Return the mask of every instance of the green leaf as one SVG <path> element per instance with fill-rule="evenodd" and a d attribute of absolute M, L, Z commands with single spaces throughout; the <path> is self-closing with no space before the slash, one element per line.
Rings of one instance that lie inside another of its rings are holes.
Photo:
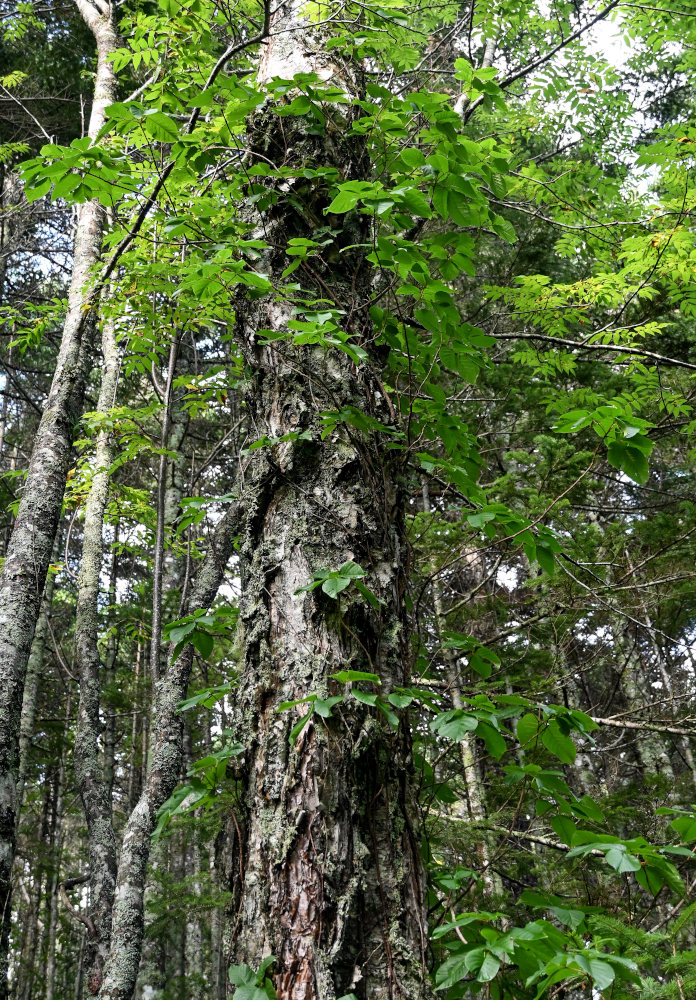
<path fill-rule="evenodd" d="M 665 884 L 665 878 L 659 871 L 649 865 L 634 872 L 637 883 L 655 896 L 660 891 Z"/>
<path fill-rule="evenodd" d="M 298 721 L 292 729 L 289 736 L 289 741 L 292 746 L 294 744 L 314 713 L 314 706 L 312 705 L 308 712 Z"/>
<path fill-rule="evenodd" d="M 410 706 L 414 700 L 411 695 L 407 695 L 392 693 L 388 695 L 388 701 L 397 708 L 405 708 Z"/>
<path fill-rule="evenodd" d="M 438 714 L 430 723 L 431 730 L 439 734 L 443 738 L 459 742 L 466 738 L 467 734 L 475 730 L 479 724 L 479 720 L 475 716 L 465 713 L 461 708 Z"/>
<path fill-rule="evenodd" d="M 154 112 L 146 114 L 142 121 L 145 131 L 154 139 L 158 141 L 171 143 L 177 140 L 179 133 L 176 123 L 168 116 L 159 110 Z"/>
<path fill-rule="evenodd" d="M 381 682 L 377 674 L 354 670 L 342 670 L 330 676 L 341 683 L 345 683 L 361 681 L 367 681 L 381 686 Z"/>
<path fill-rule="evenodd" d="M 401 191 L 401 204 L 413 215 L 427 219 L 431 217 L 432 213 L 430 206 L 422 194 L 416 189 L 410 188 Z"/>
<path fill-rule="evenodd" d="M 423 166 L 425 163 L 425 157 L 421 151 L 414 147 L 408 147 L 401 152 L 400 157 L 406 166 L 412 169 Z"/>
<path fill-rule="evenodd" d="M 269 994 L 266 988 L 259 987 L 254 983 L 240 986 L 233 995 L 232 1000 L 269 1000 Z"/>
<path fill-rule="evenodd" d="M 635 872 L 641 870 L 641 863 L 639 859 L 626 851 L 624 845 L 618 845 L 611 848 L 606 852 L 605 857 L 606 862 L 618 873 Z"/>
<path fill-rule="evenodd" d="M 638 484 L 645 484 L 649 478 L 649 467 L 647 458 L 642 449 L 633 446 L 633 438 L 630 445 L 621 440 L 615 440 L 609 444 L 607 455 L 608 460 L 611 465 L 623 472 Z"/>
<path fill-rule="evenodd" d="M 381 698 L 377 698 L 376 707 L 383 713 L 392 729 L 396 731 L 399 727 L 399 717 L 390 709 L 388 702 Z"/>
<path fill-rule="evenodd" d="M 276 710 L 278 712 L 286 711 L 298 705 L 317 701 L 317 694 L 311 694 L 302 698 L 291 701 L 285 701 L 280 704 Z"/>
<path fill-rule="evenodd" d="M 528 749 L 528 745 L 536 738 L 539 728 L 539 722 L 536 716 L 528 713 L 521 717 L 516 726 L 516 732 L 519 743 L 523 748 Z"/>
<path fill-rule="evenodd" d="M 273 955 L 267 955 L 262 961 L 259 966 L 256 976 L 256 980 L 257 984 L 262 985 L 266 972 L 276 961 L 276 957 Z"/>
<path fill-rule="evenodd" d="M 238 986 L 256 983 L 256 973 L 247 965 L 243 964 L 230 966 L 228 975 L 231 983 Z"/>
<path fill-rule="evenodd" d="M 500 760 L 507 750 L 507 745 L 503 737 L 491 726 L 485 723 L 479 723 L 477 730 L 477 735 L 483 739 L 489 753 L 496 759 Z"/>
<path fill-rule="evenodd" d="M 477 974 L 477 981 L 482 982 L 488 982 L 493 979 L 500 969 L 501 963 L 501 959 L 497 957 L 490 952 L 486 951 L 485 955 Z"/>
<path fill-rule="evenodd" d="M 186 622 L 181 625 L 177 625 L 169 628 L 167 633 L 170 642 L 177 644 L 194 630 L 195 626 L 195 622 L 191 621 L 190 622 Z"/>
<path fill-rule="evenodd" d="M 373 707 L 377 705 L 378 696 L 375 694 L 364 692 L 357 689 L 352 689 L 351 694 L 356 700 L 362 703 Z"/>
<path fill-rule="evenodd" d="M 191 635 L 190 640 L 196 649 L 204 659 L 208 658 L 214 647 L 214 637 L 209 633 L 195 629 Z"/>
<path fill-rule="evenodd" d="M 321 590 L 330 597 L 334 599 L 351 584 L 351 578 L 334 575 L 327 578 L 322 584 Z"/>
<path fill-rule="evenodd" d="M 578 955 L 574 958 L 576 965 L 588 973 L 591 977 L 597 989 L 602 990 L 606 989 L 614 982 L 615 976 L 615 972 L 612 966 L 607 962 L 594 958 L 588 958 L 582 955 Z"/>
<path fill-rule="evenodd" d="M 559 815 L 550 818 L 549 822 L 552 828 L 559 838 L 561 842 L 569 846 L 573 843 L 573 837 L 577 828 L 575 823 L 569 816 Z"/>
<path fill-rule="evenodd" d="M 514 243 L 518 240 L 513 225 L 506 219 L 496 214 L 492 221 L 491 227 L 495 233 L 507 242 Z"/>
<path fill-rule="evenodd" d="M 572 764 L 575 760 L 577 751 L 572 738 L 563 733 L 558 723 L 552 720 L 542 732 L 541 739 L 544 746 L 563 763 L 568 764 Z"/>
<path fill-rule="evenodd" d="M 134 115 L 128 104 L 119 102 L 115 102 L 107 107 L 105 111 L 106 118 L 117 120 L 134 120 Z"/>
<path fill-rule="evenodd" d="M 314 710 L 320 717 L 325 718 L 331 717 L 331 711 L 334 706 L 343 700 L 343 696 L 333 696 L 327 699 L 319 699 L 318 697 L 314 703 Z"/>
<path fill-rule="evenodd" d="M 359 592 L 371 606 L 377 610 L 385 603 L 379 599 L 368 587 L 359 580 L 354 581 Z"/>
<path fill-rule="evenodd" d="M 353 580 L 361 578 L 365 576 L 365 572 L 359 564 L 349 561 L 342 565 L 337 572 L 338 572 L 339 576 Z"/>
<path fill-rule="evenodd" d="M 437 991 L 448 989 L 468 976 L 469 970 L 467 963 L 468 954 L 452 956 L 437 968 L 435 979 Z"/>
<path fill-rule="evenodd" d="M 54 183 L 52 194 L 52 201 L 58 198 L 65 197 L 75 190 L 82 181 L 81 175 L 76 173 L 68 173 Z"/>

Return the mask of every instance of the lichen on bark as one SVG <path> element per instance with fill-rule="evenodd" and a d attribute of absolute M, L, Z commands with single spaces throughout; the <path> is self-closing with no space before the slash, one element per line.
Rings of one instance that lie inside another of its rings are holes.
<path fill-rule="evenodd" d="M 72 452 L 74 429 L 80 418 L 93 347 L 94 317 L 92 308 L 86 310 L 86 288 L 92 267 L 99 261 L 105 211 L 96 199 L 80 206 L 76 231 L 73 268 L 68 295 L 68 306 L 52 383 L 32 451 L 28 472 L 0 580 L 0 1000 L 7 996 L 7 946 L 11 908 L 11 874 L 15 848 L 19 754 L 19 724 L 26 670 L 60 514 Z M 108 4 L 99 9 L 86 0 L 76 0 L 76 5 L 94 35 L 97 48 L 97 68 L 88 134 L 93 140 L 105 121 L 105 107 L 115 99 L 116 82 L 109 56 L 119 44 Z"/>
<path fill-rule="evenodd" d="M 242 591 L 240 614 L 244 645 L 236 724 L 247 747 L 245 809 L 234 844 L 239 862 L 231 865 L 235 917 L 231 946 L 234 961 L 257 967 L 264 955 L 275 954 L 274 981 L 279 1000 L 332 1000 L 352 991 L 361 1000 L 416 1000 L 427 996 L 424 892 L 408 726 L 393 731 L 348 696 L 330 719 L 312 718 L 292 747 L 289 732 L 306 707 L 278 713 L 281 702 L 345 692 L 331 675 L 344 668 L 378 673 L 384 694 L 408 681 L 409 643 L 403 598 L 406 555 L 399 451 L 384 449 L 380 434 L 364 433 L 340 419 L 328 431 L 324 414 L 355 409 L 396 430 L 396 415 L 380 383 L 368 311 L 373 275 L 360 246 L 370 241 L 370 220 L 357 212 L 347 217 L 334 245 L 299 269 L 304 292 L 282 289 L 288 239 L 312 237 L 328 203 L 323 191 L 298 182 L 276 185 L 258 232 L 270 246 L 262 262 L 276 291 L 264 298 L 236 298 L 237 340 L 249 374 L 245 406 L 258 437 L 288 439 L 269 448 L 277 470 L 274 492 L 239 524 Z M 272 104 L 249 123 L 249 153 L 285 167 L 335 168 L 343 179 L 366 179 L 370 162 L 363 137 L 351 128 L 360 108 L 327 104 L 327 128 L 304 116 L 277 116 Z M 306 71 L 339 84 L 352 99 L 360 96 L 360 66 L 332 66 L 297 2 L 280 7 L 261 69 L 260 80 Z M 288 322 L 304 299 L 322 299 L 368 356 L 360 366 L 344 351 L 295 344 Z M 350 591 L 334 601 L 319 589 L 302 593 L 318 570 L 336 569 L 349 560 L 361 564 L 380 603 L 378 610 Z"/>

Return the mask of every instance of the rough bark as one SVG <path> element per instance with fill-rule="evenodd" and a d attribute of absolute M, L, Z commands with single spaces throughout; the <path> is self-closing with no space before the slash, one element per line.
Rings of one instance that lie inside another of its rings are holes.
<path fill-rule="evenodd" d="M 99 738 L 102 727 L 100 709 L 103 674 L 98 644 L 100 619 L 99 610 L 100 577 L 103 558 L 103 527 L 109 489 L 109 478 L 113 447 L 109 431 L 101 431 L 97 439 L 94 474 L 85 507 L 82 555 L 77 598 L 75 630 L 75 664 L 79 676 L 80 694 L 74 752 L 75 773 L 88 831 L 90 881 L 89 886 L 89 916 L 93 929 L 85 943 L 84 961 L 87 995 L 95 995 L 101 983 L 103 964 L 108 952 L 111 927 L 111 912 L 116 878 L 117 848 L 111 815 L 110 790 L 105 778 Z M 97 409 L 104 414 L 114 405 L 118 376 L 118 352 L 113 319 L 109 318 L 103 323 L 102 344 L 103 364 L 101 385 Z"/>
<path fill-rule="evenodd" d="M 164 395 L 164 410 L 161 440 L 163 451 L 159 465 L 157 488 L 157 527 L 155 543 L 155 582 L 160 581 L 160 585 L 153 587 L 153 622 L 168 613 L 171 621 L 178 617 L 180 585 L 184 559 L 173 536 L 173 528 L 181 510 L 180 503 L 185 491 L 185 476 L 186 453 L 183 447 L 189 420 L 188 413 L 184 408 L 186 389 L 181 387 L 176 390 L 172 383 L 175 377 L 184 373 L 188 360 L 180 343 L 175 351 L 176 341 L 172 344 L 166 389 Z M 150 858 L 150 873 L 144 899 L 145 921 L 143 948 L 136 994 L 149 1000 L 159 1000 L 165 987 L 166 943 L 163 936 L 147 933 L 151 917 L 149 904 L 157 894 L 157 871 L 167 870 L 168 860 L 167 844 L 161 840 L 152 850 Z M 161 645 L 161 628 L 152 630 L 151 657 L 158 655 L 161 669 L 165 662 L 166 652 Z M 167 610 L 167 603 L 170 596 L 178 602 L 174 606 L 170 600 Z"/>
<path fill-rule="evenodd" d="M 409 727 L 392 732 L 381 715 L 349 697 L 326 721 L 314 716 L 292 747 L 289 732 L 307 707 L 277 713 L 282 701 L 347 693 L 330 675 L 345 668 L 378 673 L 383 695 L 408 681 L 410 655 L 403 601 L 406 554 L 398 452 L 383 449 L 379 434 L 363 433 L 341 421 L 327 434 L 319 414 L 357 408 L 386 425 L 397 420 L 376 375 L 368 317 L 356 305 L 370 300 L 372 273 L 357 245 L 370 242 L 369 220 L 356 213 L 336 221 L 337 245 L 300 272 L 309 297 L 328 299 L 344 310 L 343 327 L 368 353 L 369 361 L 357 367 L 343 351 L 294 346 L 288 324 L 294 309 L 283 295 L 236 303 L 237 335 L 251 377 L 246 401 L 251 427 L 271 439 L 302 434 L 270 449 L 279 474 L 265 504 L 247 512 L 241 526 L 243 664 L 237 709 L 237 733 L 247 745 L 246 795 L 234 884 L 237 917 L 231 944 L 233 961 L 256 967 L 268 953 L 277 956 L 273 979 L 279 1000 L 332 1000 L 352 991 L 360 1000 L 426 998 L 424 890 L 414 801 Z M 369 164 L 362 138 L 350 134 L 353 113 L 332 105 L 324 135 L 301 118 L 283 118 L 281 130 L 271 108 L 251 123 L 250 150 L 285 166 L 335 167 L 345 179 L 364 179 Z M 261 68 L 261 79 L 311 71 L 358 97 L 361 77 L 356 67 L 332 67 L 296 2 L 279 8 Z M 268 212 L 259 231 L 270 244 L 262 268 L 278 289 L 288 260 L 282 250 L 290 237 L 311 238 L 326 205 L 319 190 L 298 184 Z M 351 560 L 365 568 L 368 585 L 382 602 L 377 611 L 352 588 L 335 601 L 320 590 L 298 594 L 322 568 L 334 570 Z M 279 336 L 268 343 L 256 331 L 269 329 Z"/>
<path fill-rule="evenodd" d="M 19 724 L 26 669 L 39 612 L 42 593 L 58 523 L 71 456 L 74 430 L 81 412 L 89 363 L 91 324 L 83 317 L 84 290 L 91 268 L 99 258 L 104 220 L 104 209 L 95 201 L 81 205 L 76 233 L 74 263 L 68 298 L 68 308 L 53 380 L 33 448 L 28 473 L 0 581 L 0 921 L 0 1000 L 7 996 L 7 945 L 10 915 L 11 870 L 15 849 L 16 792 L 19 762 Z M 89 133 L 94 138 L 103 124 L 105 107 L 114 101 L 116 82 L 108 56 L 118 45 L 109 7 L 103 14 L 85 0 L 75 2 L 96 38 L 98 61 Z"/>

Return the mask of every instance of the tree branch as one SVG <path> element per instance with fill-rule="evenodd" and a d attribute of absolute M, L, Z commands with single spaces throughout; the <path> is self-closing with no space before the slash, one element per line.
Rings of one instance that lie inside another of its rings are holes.
<path fill-rule="evenodd" d="M 532 72 L 540 66 L 547 62 L 562 49 L 578 38 L 597 23 L 607 17 L 609 13 L 620 5 L 621 0 L 613 0 L 593 18 L 581 26 L 546 53 L 529 63 L 514 70 L 499 83 L 500 89 L 506 89 L 518 80 Z M 466 122 L 478 105 L 483 101 L 485 95 L 482 95 L 470 105 L 463 117 Z"/>
<path fill-rule="evenodd" d="M 580 350 L 609 351 L 619 354 L 629 354 L 651 359 L 655 362 L 696 371 L 696 364 L 672 358 L 650 351 L 635 347 L 604 344 L 594 344 L 574 341 L 569 339 L 534 333 L 530 334 L 516 333 L 512 334 L 495 334 L 497 340 L 522 340 L 541 341 Z"/>
<path fill-rule="evenodd" d="M 67 895 L 67 890 L 86 883 L 90 880 L 91 876 L 89 873 L 85 875 L 71 878 L 60 883 L 59 888 L 60 897 L 65 907 L 72 917 L 86 927 L 91 938 L 96 938 L 96 931 L 93 923 L 89 916 L 82 915 L 71 903 Z"/>

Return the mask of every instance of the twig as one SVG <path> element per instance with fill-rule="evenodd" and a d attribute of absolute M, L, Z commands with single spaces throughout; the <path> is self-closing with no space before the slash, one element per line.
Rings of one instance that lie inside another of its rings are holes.
<path fill-rule="evenodd" d="M 545 342 L 580 350 L 609 351 L 619 354 L 629 354 L 651 359 L 657 362 L 672 366 L 685 368 L 696 372 L 696 364 L 672 358 L 650 351 L 635 347 L 606 344 L 593 344 L 574 341 L 569 339 L 534 333 L 529 334 L 519 333 L 512 334 L 495 334 L 497 340 L 528 340 Z"/>
<path fill-rule="evenodd" d="M 71 903 L 67 895 L 67 890 L 86 883 L 90 880 L 92 874 L 88 874 L 68 879 L 60 883 L 59 888 L 60 897 L 65 907 L 71 916 L 86 927 L 91 939 L 95 939 L 97 935 L 94 925 L 90 917 L 82 915 Z"/>

